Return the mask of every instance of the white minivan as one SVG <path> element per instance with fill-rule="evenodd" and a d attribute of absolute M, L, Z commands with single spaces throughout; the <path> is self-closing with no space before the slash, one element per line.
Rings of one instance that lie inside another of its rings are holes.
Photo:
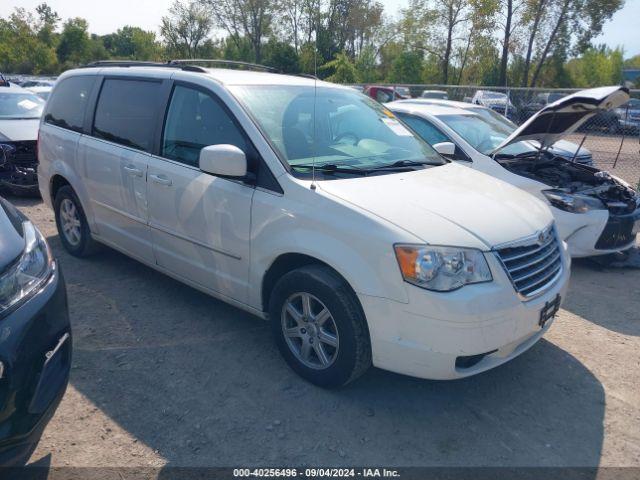
<path fill-rule="evenodd" d="M 278 347 L 291 367 L 305 378 L 321 386 L 340 386 L 360 376 L 370 365 L 422 378 L 454 379 L 482 372 L 512 359 L 536 343 L 548 329 L 564 298 L 570 274 L 570 260 L 545 203 L 516 187 L 446 160 L 399 122 L 390 111 L 355 90 L 303 77 L 183 65 L 138 66 L 134 63 L 77 69 L 61 75 L 47 104 L 40 129 L 38 175 L 43 198 L 53 207 L 62 244 L 72 255 L 87 256 L 99 241 L 183 282 L 270 321 Z"/>

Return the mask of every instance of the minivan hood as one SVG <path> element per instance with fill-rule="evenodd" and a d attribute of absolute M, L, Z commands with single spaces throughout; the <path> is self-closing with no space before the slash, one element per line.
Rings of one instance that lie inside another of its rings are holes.
<path fill-rule="evenodd" d="M 418 171 L 367 177 L 319 182 L 319 189 L 367 211 L 390 222 L 430 244 L 489 249 L 495 246 L 530 236 L 544 229 L 553 221 L 552 214 L 544 203 L 527 193 L 493 177 L 453 163 Z"/>
<path fill-rule="evenodd" d="M 526 140 L 536 140 L 541 144 L 541 148 L 548 148 L 563 137 L 571 133 L 590 118 L 602 111 L 612 110 L 629 101 L 629 91 L 626 87 L 612 86 L 591 89 L 580 91 L 560 99 L 548 105 L 531 117 L 517 129 L 491 152 L 492 155 L 511 144 Z"/>
<path fill-rule="evenodd" d="M 34 119 L 0 119 L 0 141 L 33 141 L 37 140 L 40 118 Z"/>

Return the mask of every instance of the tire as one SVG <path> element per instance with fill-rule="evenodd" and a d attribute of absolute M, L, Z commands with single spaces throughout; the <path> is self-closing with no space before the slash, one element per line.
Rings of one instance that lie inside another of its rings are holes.
<path fill-rule="evenodd" d="M 85 214 L 80 201 L 74 191 L 68 184 L 59 189 L 54 200 L 54 209 L 56 224 L 61 241 L 65 249 L 72 255 L 78 257 L 86 257 L 96 253 L 99 249 L 99 244 L 93 240 Z M 63 223 L 65 223 L 63 209 L 68 208 L 72 205 L 76 213 L 75 219 L 78 223 L 77 228 L 78 236 L 66 234 L 63 228 Z"/>
<path fill-rule="evenodd" d="M 371 365 L 371 348 L 369 334 L 365 317 L 357 298 L 345 280 L 330 268 L 320 265 L 311 265 L 297 269 L 286 274 L 276 283 L 271 295 L 269 305 L 269 318 L 276 343 L 284 359 L 295 372 L 313 384 L 327 388 L 333 388 L 343 386 L 353 381 L 366 372 Z M 308 297 L 310 309 L 303 308 L 302 303 Z M 291 309 L 285 311 L 287 305 L 295 309 L 297 318 L 290 313 Z M 289 336 L 285 335 L 285 327 L 294 334 Z M 304 360 L 303 348 L 308 352 L 308 359 Z M 329 343 L 324 343 L 329 339 L 335 343 L 335 347 Z M 322 357 L 329 362 L 323 364 Z M 309 311 L 308 318 L 302 318 Z M 324 308 L 330 313 L 328 318 Z M 319 354 L 319 349 L 324 353 Z"/>

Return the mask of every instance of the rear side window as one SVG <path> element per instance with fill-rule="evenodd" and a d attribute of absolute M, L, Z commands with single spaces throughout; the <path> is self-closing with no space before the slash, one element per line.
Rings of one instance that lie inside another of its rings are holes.
<path fill-rule="evenodd" d="M 96 81 L 96 77 L 92 76 L 76 76 L 64 80 L 57 86 L 46 107 L 45 122 L 59 127 L 79 132 L 82 132 L 83 128 L 85 113 L 91 91 Z"/>
<path fill-rule="evenodd" d="M 198 166 L 201 149 L 209 145 L 230 144 L 237 147 L 250 157 L 247 142 L 243 134 L 217 99 L 198 90 L 178 85 L 174 90 L 168 112 L 163 136 L 161 156 L 193 166 Z"/>
<path fill-rule="evenodd" d="M 100 138 L 129 147 L 145 151 L 150 151 L 152 147 L 158 107 L 161 102 L 161 83 L 153 81 L 114 79 L 106 79 L 102 87 L 94 118 L 93 133 L 95 137 Z"/>

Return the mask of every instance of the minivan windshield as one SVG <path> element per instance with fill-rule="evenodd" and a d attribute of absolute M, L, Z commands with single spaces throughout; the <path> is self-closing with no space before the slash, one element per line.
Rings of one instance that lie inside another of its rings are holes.
<path fill-rule="evenodd" d="M 447 163 L 432 147 L 416 136 L 386 108 L 359 92 L 349 89 L 325 87 L 280 85 L 262 86 L 238 86 L 230 87 L 233 93 L 245 106 L 276 150 L 281 159 L 289 164 L 295 173 L 307 173 L 311 164 L 320 170 L 347 171 L 353 173 L 399 167 L 425 168 L 424 165 L 441 165 Z"/>
<path fill-rule="evenodd" d="M 0 119 L 36 119 L 41 117 L 45 103 L 44 100 L 32 93 L 4 93 L 0 92 Z"/>
<path fill-rule="evenodd" d="M 505 122 L 485 115 L 473 114 L 442 115 L 437 117 L 458 134 L 477 151 L 486 155 L 490 154 L 508 137 L 512 134 L 516 127 L 512 126 Z M 501 154 L 514 155 L 521 155 L 538 152 L 534 146 L 527 142 L 522 141 L 510 145 L 501 150 Z"/>

